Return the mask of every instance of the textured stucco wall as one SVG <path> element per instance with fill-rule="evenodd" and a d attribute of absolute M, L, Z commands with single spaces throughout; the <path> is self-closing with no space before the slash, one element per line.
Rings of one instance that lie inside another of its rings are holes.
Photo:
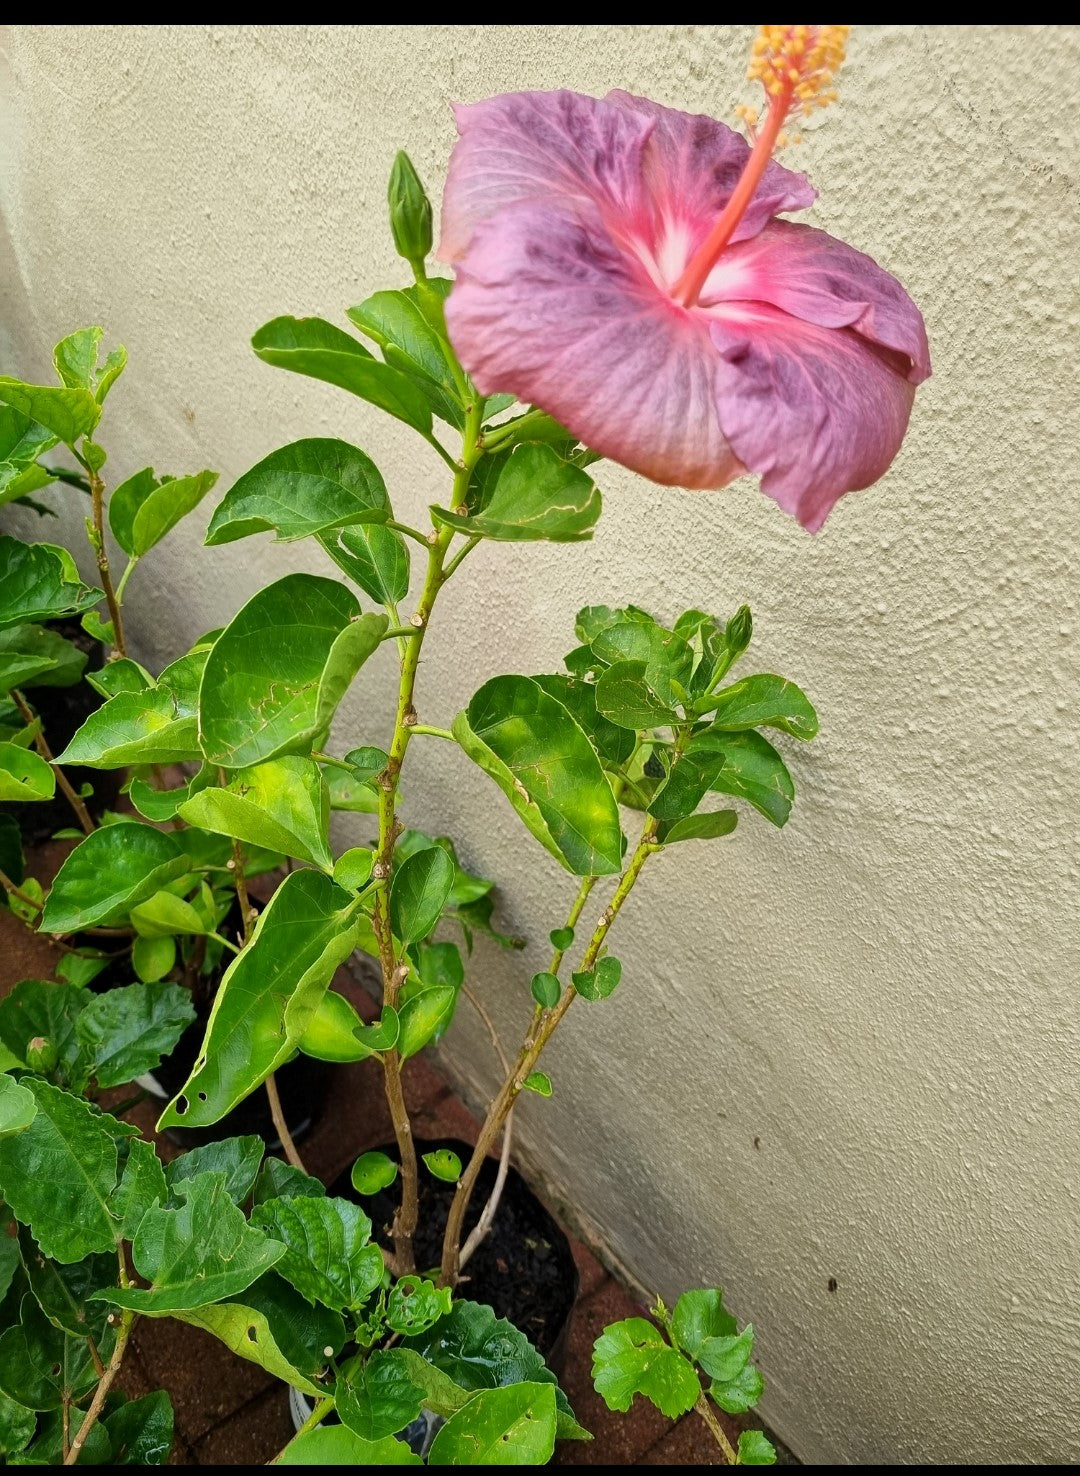
<path fill-rule="evenodd" d="M 639 601 L 667 618 L 691 603 L 726 612 L 748 599 L 757 619 L 756 663 L 804 683 L 824 718 L 818 743 L 788 747 L 801 797 L 782 835 L 751 815 L 732 841 L 675 852 L 648 871 L 616 939 L 626 979 L 612 1002 L 574 1018 L 550 1054 L 556 1097 L 522 1111 L 526 1149 L 644 1283 L 664 1293 L 717 1280 L 758 1330 L 769 1416 L 802 1456 L 850 1461 L 1078 1460 L 1077 781 L 1076 122 L 1072 83 L 1080 66 L 1080 32 L 1062 27 L 867 27 L 856 30 L 839 106 L 796 158 L 822 190 L 811 219 L 873 254 L 905 280 L 929 321 L 936 376 L 919 394 L 905 451 L 882 485 L 844 502 L 814 541 L 746 482 L 716 496 L 657 490 L 615 467 L 600 468 L 607 509 L 591 545 L 480 550 L 424 650 L 421 719 L 442 724 L 489 674 L 555 668 L 580 603 Z M 281 311 L 328 315 L 400 277 L 384 223 L 384 182 L 394 149 L 404 145 L 437 190 L 454 133 L 446 103 L 516 87 L 633 88 L 669 104 L 731 117 L 750 32 L 741 27 L 19 27 L 2 35 L 3 362 L 28 377 L 45 376 L 52 342 L 88 321 L 129 346 L 132 366 L 108 408 L 110 469 L 221 467 L 224 485 L 273 447 L 305 434 L 341 433 L 377 456 L 402 516 L 417 521 L 443 486 L 437 459 L 346 394 L 259 366 L 246 346 L 252 330 Z M 526 836 L 496 790 L 446 745 L 435 753 L 447 783 L 408 774 L 407 817 L 458 837 L 469 861 L 504 885 L 503 917 L 534 940 L 524 958 L 483 953 L 477 983 L 509 1040 L 527 1013 L 528 981 L 573 886 Z M 259 584 L 318 554 L 254 540 L 197 556 L 198 526 L 188 525 L 132 584 L 131 613 L 145 656 L 161 661 L 231 613 Z M 341 729 L 355 743 L 384 737 L 386 661 L 365 671 Z M 468 1092 L 492 1080 L 490 1046 L 464 1017 L 448 1055 Z"/>

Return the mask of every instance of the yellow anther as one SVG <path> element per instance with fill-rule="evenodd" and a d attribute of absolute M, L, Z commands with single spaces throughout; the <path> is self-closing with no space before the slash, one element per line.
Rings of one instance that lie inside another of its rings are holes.
<path fill-rule="evenodd" d="M 770 98 L 780 99 L 786 96 L 790 101 L 790 110 L 805 116 L 835 100 L 836 94 L 832 84 L 845 56 L 849 26 L 762 26 L 754 42 L 748 76 L 751 81 L 760 82 Z"/>

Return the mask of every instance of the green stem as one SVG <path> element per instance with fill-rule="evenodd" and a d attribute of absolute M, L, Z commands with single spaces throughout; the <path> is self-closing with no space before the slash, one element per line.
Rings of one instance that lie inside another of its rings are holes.
<path fill-rule="evenodd" d="M 293 1438 L 284 1449 L 288 1449 L 299 1438 L 318 1426 L 334 1408 L 334 1401 L 331 1397 L 316 1402 L 311 1413 L 304 1421 Z M 268 1464 L 277 1464 L 283 1451 Z"/>
<path fill-rule="evenodd" d="M 424 435 L 424 439 L 433 447 L 451 469 L 457 471 L 457 464 L 452 456 L 434 435 Z"/>
<path fill-rule="evenodd" d="M 77 457 L 87 473 L 90 482 L 92 501 L 92 516 L 88 523 L 91 544 L 94 551 L 101 581 L 113 627 L 115 652 L 123 659 L 127 655 L 120 609 L 112 581 L 104 531 L 105 494 L 104 484 L 97 471 L 76 452 Z"/>
<path fill-rule="evenodd" d="M 388 628 L 379 639 L 383 641 L 395 638 L 405 638 L 414 637 L 418 633 L 414 627 L 404 626 L 394 626 Z"/>
<path fill-rule="evenodd" d="M 127 584 L 130 577 L 139 561 L 138 556 L 132 556 L 129 561 L 116 588 L 116 598 L 118 605 L 122 605 Z"/>
<path fill-rule="evenodd" d="M 463 561 L 479 544 L 483 540 L 479 537 L 471 537 L 447 565 L 444 571 L 444 580 L 449 579 Z"/>
<path fill-rule="evenodd" d="M 236 945 L 215 930 L 208 935 L 228 949 L 235 955 L 241 953 L 241 948 Z"/>
<path fill-rule="evenodd" d="M 409 525 L 393 520 L 388 520 L 386 526 L 403 534 L 428 547 L 430 546 L 428 538 L 425 534 Z M 451 460 L 451 464 L 456 474 L 457 464 Z"/>
<path fill-rule="evenodd" d="M 693 1407 L 706 1424 L 721 1450 L 727 1463 L 733 1465 L 738 1464 L 738 1455 L 709 1406 L 704 1394 L 701 1394 Z"/>
<path fill-rule="evenodd" d="M 384 1004 L 396 1008 L 407 968 L 398 958 L 389 915 L 388 897 L 395 842 L 401 829 L 396 816 L 397 790 L 401 769 L 412 732 L 417 727 L 414 703 L 415 682 L 423 643 L 436 599 L 448 576 L 443 564 L 455 530 L 448 528 L 435 531 L 432 540 L 424 539 L 428 556 L 423 588 L 401 662 L 395 726 L 385 770 L 379 776 L 379 840 L 372 872 L 376 888 L 372 916 L 382 971 Z M 418 1175 L 416 1154 L 402 1084 L 402 1059 L 395 1049 L 382 1054 L 385 1089 L 401 1163 L 402 1197 L 392 1227 L 397 1275 L 410 1274 L 416 1269 L 413 1241 L 418 1215 Z M 478 397 L 467 409 L 461 464 L 455 464 L 453 506 L 464 501 L 474 466 L 483 453 L 479 439 L 484 401 Z"/>
<path fill-rule="evenodd" d="M 33 739 L 37 753 L 52 767 L 57 785 L 66 798 L 85 834 L 90 835 L 96 827 L 81 796 L 77 794 L 61 768 L 56 762 L 42 730 L 39 725 Z M 37 719 L 25 697 L 18 689 L 12 689 L 10 694 L 26 723 L 32 726 L 37 723 Z"/>
<path fill-rule="evenodd" d="M 511 422 L 487 432 L 484 438 L 486 452 L 495 450 L 506 441 L 519 435 L 533 424 L 547 418 L 546 413 L 534 408 Z"/>
<path fill-rule="evenodd" d="M 447 740 L 457 742 L 452 732 L 441 728 L 423 724 L 412 724 L 412 734 L 421 734 L 438 737 Z"/>
<path fill-rule="evenodd" d="M 594 876 L 588 876 L 583 879 L 563 926 L 571 929 L 575 928 L 585 904 L 598 878 Z M 557 976 L 567 950 L 558 948 L 554 950 L 549 968 L 549 972 Z M 527 1040 L 531 1041 L 544 1013 L 544 1007 L 536 1004 Z"/>
<path fill-rule="evenodd" d="M 459 1181 L 448 1219 L 443 1243 L 440 1284 L 454 1286 L 458 1280 L 461 1234 L 464 1218 L 479 1172 L 524 1084 L 551 1037 L 577 996 L 575 987 L 569 983 L 554 1008 L 543 1011 L 538 1027 L 530 1030 L 512 1071 L 508 1073 L 499 1092 L 489 1108 L 467 1168 Z M 581 961 L 582 972 L 592 968 L 598 957 L 608 933 L 650 854 L 659 849 L 655 840 L 657 820 L 647 817 L 639 842 L 610 902 L 597 923 Z"/>

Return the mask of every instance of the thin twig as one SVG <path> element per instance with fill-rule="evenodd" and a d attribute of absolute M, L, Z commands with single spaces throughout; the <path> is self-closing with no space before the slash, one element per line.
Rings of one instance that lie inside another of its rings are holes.
<path fill-rule="evenodd" d="M 34 911 L 39 912 L 43 910 L 43 904 L 22 891 L 2 869 L 0 869 L 0 885 L 9 896 L 16 898 L 25 905 L 31 907 Z"/>
<path fill-rule="evenodd" d="M 70 1398 L 65 1394 L 62 1403 L 62 1457 L 65 1464 L 67 1460 L 70 1449 Z"/>
<path fill-rule="evenodd" d="M 95 1342 L 92 1336 L 86 1335 L 86 1341 L 97 1376 L 100 1379 L 104 1377 L 105 1367 L 101 1358 Z"/>
<path fill-rule="evenodd" d="M 56 762 L 43 733 L 39 726 L 34 737 L 35 747 L 39 755 L 53 770 L 57 784 L 67 799 L 85 834 L 89 835 L 96 827 L 83 800 L 74 789 L 61 768 Z M 29 724 L 36 724 L 36 717 L 24 696 L 18 689 L 12 689 L 11 695 L 25 721 Z"/>
<path fill-rule="evenodd" d="M 128 1308 L 121 1311 L 121 1325 L 109 1364 L 99 1382 L 86 1415 L 63 1461 L 65 1465 L 75 1464 L 86 1440 L 103 1409 L 107 1396 L 123 1360 L 135 1320 L 135 1313 Z"/>
<path fill-rule="evenodd" d="M 284 1115 L 274 1075 L 272 1072 L 266 1079 L 265 1087 L 270 1106 L 272 1119 L 287 1160 L 292 1166 L 307 1174 L 305 1166 L 296 1148 Z"/>
<path fill-rule="evenodd" d="M 319 1425 L 334 1408 L 334 1401 L 330 1397 L 317 1401 L 309 1415 L 304 1421 L 284 1449 L 267 1464 L 275 1464 L 279 1462 L 281 1455 L 301 1437 Z"/>
<path fill-rule="evenodd" d="M 704 1421 L 720 1448 L 728 1464 L 734 1465 L 738 1463 L 738 1455 L 709 1406 L 704 1394 L 701 1394 L 693 1407 Z"/>
<path fill-rule="evenodd" d="M 513 1108 L 507 1114 L 504 1126 L 499 1165 L 494 1186 L 476 1225 L 462 1247 L 459 1260 L 459 1269 L 465 1265 L 490 1231 L 503 1191 L 509 1167 L 512 1141 L 513 1121 Z M 510 1072 L 510 1063 L 489 1014 L 477 996 L 468 986 L 463 984 L 462 992 L 484 1022 L 505 1074 Z"/>
<path fill-rule="evenodd" d="M 92 520 L 93 534 L 91 541 L 93 547 L 113 629 L 113 644 L 116 652 L 122 659 L 127 657 L 120 607 L 112 581 L 104 533 L 104 517 L 105 505 L 104 484 L 97 471 L 84 462 L 90 482 L 92 501 Z"/>

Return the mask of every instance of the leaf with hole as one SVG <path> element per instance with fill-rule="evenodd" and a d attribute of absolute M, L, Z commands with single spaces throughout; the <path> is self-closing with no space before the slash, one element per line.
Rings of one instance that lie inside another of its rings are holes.
<path fill-rule="evenodd" d="M 434 1177 L 444 1182 L 455 1183 L 460 1179 L 462 1171 L 462 1165 L 460 1157 L 451 1150 L 443 1148 L 432 1151 L 423 1155 L 423 1162 Z"/>
<path fill-rule="evenodd" d="M 401 1276 L 391 1289 L 387 1302 L 386 1318 L 388 1326 L 394 1331 L 407 1336 L 417 1336 L 426 1332 L 450 1312 L 452 1304 L 451 1289 L 437 1287 L 434 1282 L 414 1275 Z"/>
<path fill-rule="evenodd" d="M 669 1345 L 659 1330 L 643 1318 L 635 1317 L 608 1326 L 594 1345 L 592 1372 L 594 1386 L 610 1409 L 622 1412 L 629 1410 L 635 1396 L 641 1393 L 669 1418 L 676 1419 L 694 1406 L 701 1392 L 700 1384 L 692 1366 L 681 1353 Z"/>
<path fill-rule="evenodd" d="M 286 1254 L 284 1245 L 251 1228 L 228 1194 L 225 1173 L 205 1173 L 174 1186 L 182 1202 L 175 1208 L 151 1208 L 144 1216 L 132 1244 L 132 1260 L 140 1276 L 151 1284 L 147 1287 L 114 1287 L 95 1294 L 99 1299 L 149 1315 L 197 1309 L 215 1301 L 237 1296 Z"/>
<path fill-rule="evenodd" d="M 362 451 L 338 439 L 315 438 L 300 440 L 275 451 L 238 479 L 222 500 L 211 519 L 205 542 L 214 547 L 260 532 L 274 531 L 278 542 L 294 541 L 308 536 L 333 535 L 333 531 L 352 524 L 385 521 L 391 514 L 385 484 L 376 464 Z"/>
<path fill-rule="evenodd" d="M 87 1102 L 38 1079 L 26 1077 L 20 1085 L 34 1097 L 37 1110 L 31 1123 L 22 1131 L 0 1139 L 0 1192 L 19 1222 L 29 1226 L 43 1254 L 66 1265 L 80 1260 L 88 1255 L 114 1249 L 119 1229 L 107 1205 L 119 1177 L 117 1143 L 103 1115 Z"/>
<path fill-rule="evenodd" d="M 550 1384 L 524 1382 L 482 1391 L 448 1420 L 435 1437 L 429 1457 L 430 1464 L 486 1465 L 491 1464 L 546 1464 L 553 1454 L 556 1436 L 555 1392 Z"/>
<path fill-rule="evenodd" d="M 333 865 L 328 838 L 330 807 L 329 791 L 317 763 L 307 758 L 287 756 L 233 772 L 227 788 L 206 787 L 178 806 L 178 814 L 186 823 L 297 858 L 330 871 Z"/>
<path fill-rule="evenodd" d="M 51 933 L 72 933 L 96 924 L 108 925 L 123 920 L 132 908 L 190 869 L 190 861 L 170 834 L 144 824 L 125 820 L 93 830 L 66 858 L 53 882 L 40 922 L 41 931 Z"/>
<path fill-rule="evenodd" d="M 361 1155 L 354 1163 L 351 1172 L 351 1182 L 354 1189 L 362 1195 L 373 1195 L 390 1186 L 396 1180 L 399 1170 L 398 1165 L 385 1154 L 377 1151 L 370 1151 Z"/>
<path fill-rule="evenodd" d="M 316 1013 L 336 968 L 352 953 L 356 932 L 354 898 L 319 871 L 301 870 L 286 877 L 259 918 L 250 942 L 229 966 L 218 989 L 200 1053 L 188 1081 L 163 1113 L 158 1126 L 207 1126 L 219 1120 L 293 1054 Z"/>
<path fill-rule="evenodd" d="M 426 436 L 432 433 L 431 411 L 423 394 L 409 378 L 398 370 L 376 359 L 350 335 L 322 319 L 282 316 L 269 322 L 257 331 L 252 340 L 253 350 L 264 362 L 341 387 L 408 424 Z"/>
<path fill-rule="evenodd" d="M 101 1089 L 117 1086 L 155 1069 L 175 1045 L 196 1014 L 189 991 L 174 983 L 150 982 L 115 988 L 93 996 L 76 1020 L 76 1033 L 85 1053 L 89 1072 Z"/>
<path fill-rule="evenodd" d="M 367 657 L 376 649 L 388 623 L 386 615 L 362 615 L 355 597 L 338 582 L 300 573 L 289 575 L 255 594 L 218 637 L 207 659 L 199 695 L 200 738 L 207 760 L 231 768 L 243 768 L 286 753 L 309 752 L 313 738 L 325 733 L 342 696 Z"/>
<path fill-rule="evenodd" d="M 9 742 L 0 742 L 0 801 L 5 802 L 45 801 L 51 799 L 55 791 L 56 777 L 52 766 L 36 753 Z"/>
<path fill-rule="evenodd" d="M 320 1302 L 336 1311 L 361 1308 L 382 1281 L 383 1261 L 381 1249 L 370 1242 L 371 1220 L 357 1205 L 346 1199 L 300 1197 L 265 1201 L 252 1210 L 251 1222 L 285 1245 L 286 1250 L 277 1271 L 311 1303 Z"/>
<path fill-rule="evenodd" d="M 764 1389 L 764 1380 L 759 1370 L 752 1364 L 746 1363 L 738 1374 L 730 1380 L 713 1381 L 709 1389 L 710 1396 L 727 1414 L 736 1415 L 744 1413 L 756 1405 Z"/>
<path fill-rule="evenodd" d="M 19 1321 L 0 1334 L 0 1392 L 25 1407 L 39 1411 L 60 1410 L 64 1403 L 79 1399 L 97 1383 L 98 1377 L 85 1335 L 75 1336 L 56 1327 L 41 1310 L 32 1294 L 28 1293 L 23 1297 L 19 1310 Z M 105 1361 L 110 1357 L 113 1338 L 109 1329 L 99 1344 L 98 1352 Z"/>
<path fill-rule="evenodd" d="M 208 470 L 177 478 L 155 476 L 152 468 L 145 468 L 124 482 L 113 491 L 108 504 L 109 526 L 117 542 L 129 558 L 139 559 L 160 542 L 189 513 L 195 509 L 218 480 L 218 473 Z"/>
<path fill-rule="evenodd" d="M 613 874 L 621 869 L 623 843 L 616 802 L 591 743 L 565 707 L 526 676 L 502 676 L 483 685 L 453 723 L 454 735 L 469 757 L 498 784 L 530 831 L 569 871 L 582 876 Z"/>
<path fill-rule="evenodd" d="M 529 442 L 517 447 L 503 465 L 489 499 L 481 511 L 470 516 L 432 506 L 432 520 L 472 537 L 485 537 L 500 541 L 578 541 L 590 538 L 601 511 L 601 497 L 598 487 L 587 473 L 563 460 L 551 446 Z"/>

